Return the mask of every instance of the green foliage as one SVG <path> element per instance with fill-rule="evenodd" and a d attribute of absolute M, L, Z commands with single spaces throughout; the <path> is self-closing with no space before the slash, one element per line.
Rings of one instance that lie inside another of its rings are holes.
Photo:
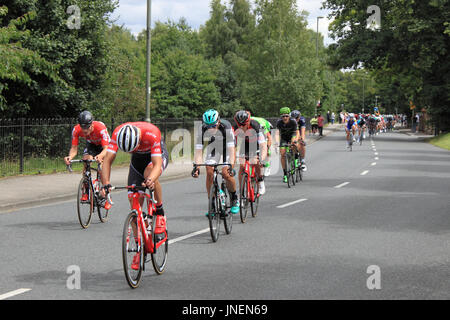
<path fill-rule="evenodd" d="M 404 112 L 408 111 L 409 101 L 413 101 L 416 105 L 427 108 L 429 113 L 434 116 L 434 121 L 450 117 L 450 98 L 449 91 L 450 85 L 449 32 L 450 0 L 435 0 L 419 1 L 411 0 L 389 1 L 377 1 L 327 0 L 323 6 L 332 10 L 331 16 L 335 18 L 330 30 L 339 43 L 330 49 L 330 63 L 336 67 L 356 67 L 361 64 L 374 75 L 380 94 L 390 109 L 396 108 Z M 374 31 L 366 29 L 366 20 L 369 16 L 366 12 L 366 8 L 374 3 L 381 8 L 381 29 Z"/>

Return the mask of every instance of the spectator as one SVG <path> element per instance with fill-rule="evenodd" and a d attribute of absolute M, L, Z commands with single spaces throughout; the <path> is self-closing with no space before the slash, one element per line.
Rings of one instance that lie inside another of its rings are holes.
<path fill-rule="evenodd" d="M 345 119 L 343 112 L 340 113 L 340 117 L 339 120 L 340 118 L 340 123 L 344 123 L 344 117 Z"/>
<path fill-rule="evenodd" d="M 327 123 L 330 123 L 331 121 L 331 116 L 330 111 L 327 111 Z"/>
<path fill-rule="evenodd" d="M 331 117 L 331 123 L 334 124 L 335 118 L 335 114 L 336 113 L 332 112 Z"/>
<path fill-rule="evenodd" d="M 310 121 L 311 127 L 311 131 L 314 136 L 317 131 L 318 126 L 318 122 L 317 115 L 315 115 Z"/>
<path fill-rule="evenodd" d="M 323 136 L 323 130 L 324 120 L 325 120 L 321 115 L 320 113 L 317 119 L 319 134 L 321 136 Z"/>

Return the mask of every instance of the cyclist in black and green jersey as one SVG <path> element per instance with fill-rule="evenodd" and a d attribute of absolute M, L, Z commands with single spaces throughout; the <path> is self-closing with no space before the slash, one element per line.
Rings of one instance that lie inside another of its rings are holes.
<path fill-rule="evenodd" d="M 276 127 L 279 131 L 278 139 L 280 148 L 281 163 L 283 170 L 283 181 L 287 184 L 287 171 L 285 166 L 286 148 L 285 146 L 288 145 L 293 144 L 295 149 L 299 135 L 298 126 L 296 119 L 291 118 L 290 114 L 291 110 L 287 107 L 280 108 L 281 119 L 278 120 Z"/>
<path fill-rule="evenodd" d="M 270 162 L 268 159 L 270 157 L 271 153 L 270 149 L 272 144 L 272 140 L 271 133 L 272 125 L 270 122 L 263 118 L 259 117 L 252 117 L 252 119 L 256 121 L 260 124 L 267 142 L 267 156 L 266 161 L 264 165 L 264 176 L 269 176 L 270 174 Z"/>

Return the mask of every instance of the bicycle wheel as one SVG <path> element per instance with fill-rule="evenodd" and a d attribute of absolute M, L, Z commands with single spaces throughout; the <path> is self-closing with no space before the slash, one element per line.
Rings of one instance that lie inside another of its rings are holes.
<path fill-rule="evenodd" d="M 223 218 L 224 222 L 224 226 L 226 234 L 230 234 L 232 230 L 233 219 L 233 215 L 231 212 L 227 212 L 228 208 L 231 208 L 232 202 L 231 196 L 226 188 L 226 186 L 224 186 L 223 190 L 225 194 L 226 198 L 226 207 L 222 209 L 225 211 L 223 212 L 224 216 Z"/>
<path fill-rule="evenodd" d="M 81 226 L 85 229 L 89 227 L 92 217 L 94 206 L 94 194 L 92 189 L 92 185 L 89 182 L 86 177 L 83 177 L 79 183 L 77 199 L 77 208 L 78 218 Z M 82 201 L 81 199 L 84 193 L 87 193 L 88 197 L 88 201 Z"/>
<path fill-rule="evenodd" d="M 257 180 L 258 179 L 253 178 L 252 181 L 253 188 L 254 194 L 254 200 L 255 201 L 251 202 L 251 209 L 252 217 L 256 217 L 257 215 L 258 208 L 259 204 L 259 184 Z"/>
<path fill-rule="evenodd" d="M 240 218 L 242 223 L 245 223 L 246 221 L 248 210 L 249 201 L 248 196 L 248 190 L 247 181 L 248 177 L 247 174 L 243 174 L 242 179 L 242 181 L 240 187 Z"/>
<path fill-rule="evenodd" d="M 152 264 L 155 271 L 158 275 L 160 275 L 164 273 L 167 263 L 168 253 L 168 249 L 169 243 L 167 227 L 166 228 L 165 235 L 167 239 L 166 239 L 164 243 L 159 246 L 151 255 Z M 156 224 L 156 216 L 154 216 L 152 220 L 152 230 L 155 230 Z M 152 233 L 153 238 L 153 242 L 156 246 L 157 242 L 156 236 Z"/>
<path fill-rule="evenodd" d="M 210 229 L 211 239 L 212 237 L 213 243 L 217 241 L 219 236 L 220 220 L 220 200 L 218 194 L 217 187 L 213 184 L 211 187 L 210 192 L 209 207 L 208 214 Z"/>
<path fill-rule="evenodd" d="M 296 169 L 295 162 L 295 158 L 291 153 L 290 158 L 290 169 L 291 167 L 290 174 L 291 183 L 294 187 L 295 185 L 295 173 Z"/>
<path fill-rule="evenodd" d="M 297 168 L 296 169 L 295 171 L 296 175 L 296 181 L 298 184 L 301 180 L 302 182 L 302 172 L 301 165 Z M 301 159 L 299 157 L 299 161 L 301 164 Z"/>
<path fill-rule="evenodd" d="M 97 190 L 101 190 L 102 186 L 101 181 L 97 180 L 94 185 L 98 184 L 97 188 L 95 187 L 94 189 L 96 190 L 95 195 L 95 204 L 96 202 L 98 216 L 101 222 L 104 223 L 106 222 L 108 218 L 109 210 L 107 210 L 103 207 L 103 203 L 105 203 L 100 199 L 100 195 Z M 106 200 L 107 199 L 103 200 L 106 201 Z"/>
<path fill-rule="evenodd" d="M 122 248 L 123 266 L 125 275 L 127 282 L 132 289 L 137 288 L 139 285 L 142 277 L 142 273 L 144 264 L 144 255 L 145 247 L 142 233 L 137 227 L 137 216 L 136 212 L 130 212 L 125 221 L 123 229 L 122 242 Z M 136 256 L 139 258 L 139 266 L 138 270 L 132 269 L 132 263 Z"/>
<path fill-rule="evenodd" d="M 288 188 L 291 188 L 291 181 L 290 176 L 291 172 L 290 163 L 290 156 L 288 152 L 286 152 L 285 159 L 285 165 L 287 176 L 287 182 Z"/>

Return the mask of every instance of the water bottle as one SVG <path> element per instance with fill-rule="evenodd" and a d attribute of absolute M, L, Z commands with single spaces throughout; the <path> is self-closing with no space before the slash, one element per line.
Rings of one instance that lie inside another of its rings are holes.
<path fill-rule="evenodd" d="M 220 189 L 219 194 L 219 200 L 220 198 L 222 208 L 224 209 L 226 205 L 225 199 L 225 195 L 222 189 Z"/>

